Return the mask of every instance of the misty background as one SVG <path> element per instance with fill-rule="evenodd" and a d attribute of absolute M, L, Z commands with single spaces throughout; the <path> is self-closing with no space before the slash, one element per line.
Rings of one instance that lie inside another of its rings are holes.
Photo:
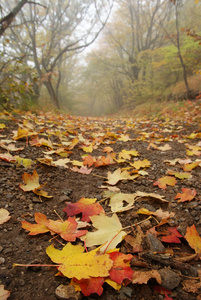
<path fill-rule="evenodd" d="M 0 107 L 8 109 L 13 107 L 25 110 L 41 109 L 46 110 L 54 109 L 72 114 L 100 116 L 106 114 L 112 114 L 124 110 L 130 111 L 139 105 L 144 105 L 157 102 L 180 101 L 186 99 L 194 99 L 200 95 L 201 87 L 201 2 L 185 0 L 173 1 L 159 0 L 40 0 L 31 2 L 27 1 L 3 0 L 0 6 L 0 100 Z M 12 20 L 6 17 L 15 11 L 17 4 L 22 4 L 17 13 L 12 15 Z"/>

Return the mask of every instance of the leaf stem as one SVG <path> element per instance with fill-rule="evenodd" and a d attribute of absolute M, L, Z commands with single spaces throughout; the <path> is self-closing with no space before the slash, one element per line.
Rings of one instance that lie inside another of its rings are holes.
<path fill-rule="evenodd" d="M 131 228 L 133 226 L 135 226 L 147 221 L 148 220 L 153 217 L 151 216 L 148 217 L 148 218 L 139 222 L 125 227 L 120 230 L 125 230 Z"/>
<path fill-rule="evenodd" d="M 94 174 L 92 175 L 106 180 L 107 180 L 107 177 L 102 176 L 100 175 Z"/>
<path fill-rule="evenodd" d="M 54 212 L 59 218 L 63 223 L 64 221 L 63 220 L 57 212 L 55 209 Z"/>
<path fill-rule="evenodd" d="M 23 267 L 36 267 L 40 266 L 45 267 L 58 267 L 62 265 L 45 264 L 19 264 L 15 263 L 14 262 L 13 267 L 18 267 L 16 266 Z"/>

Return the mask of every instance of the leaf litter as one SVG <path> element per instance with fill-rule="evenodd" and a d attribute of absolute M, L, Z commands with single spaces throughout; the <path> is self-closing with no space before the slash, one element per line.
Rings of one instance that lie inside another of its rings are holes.
<path fill-rule="evenodd" d="M 158 127 L 158 120 L 136 120 L 134 129 L 129 119 L 106 120 L 106 126 L 101 119 L 89 118 L 86 125 L 85 118 L 70 117 L 62 115 L 46 114 L 34 115 L 30 113 L 22 115 L 18 112 L 17 123 L 12 119 L 12 115 L 8 115 L 9 123 L 2 131 L 8 140 L 13 137 L 16 145 L 8 147 L 1 139 L 0 165 L 4 176 L 1 180 L 4 198 L 1 202 L 1 208 L 10 210 L 11 218 L 5 212 L 6 220 L 1 229 L 3 240 L 1 254 L 1 272 L 11 279 L 6 281 L 2 274 L 2 283 L 15 299 L 24 297 L 36 299 L 47 298 L 48 289 L 48 299 L 55 299 L 55 289 L 60 284 L 73 285 L 76 291 L 81 291 L 86 298 L 95 292 L 100 299 L 107 299 L 111 294 L 116 300 L 122 292 L 127 298 L 130 292 L 137 299 L 141 299 L 143 293 L 145 299 L 158 298 L 161 292 L 167 298 L 171 293 L 174 299 L 180 299 L 184 293 L 190 293 L 187 284 L 179 284 L 174 288 L 170 287 L 163 293 L 164 280 L 157 271 L 164 267 L 162 258 L 156 267 L 155 261 L 147 262 L 141 259 L 140 253 L 149 253 L 154 245 L 148 246 L 146 231 L 155 236 L 155 243 L 163 243 L 165 257 L 174 259 L 176 263 L 183 257 L 187 261 L 188 254 L 192 266 L 198 270 L 199 260 L 201 235 L 199 219 L 200 203 L 200 188 L 198 184 L 200 171 L 200 160 L 196 158 L 200 151 L 198 130 L 200 125 L 193 122 L 186 124 L 174 120 L 161 122 L 153 138 L 151 134 L 152 126 Z M 172 265 L 168 267 L 184 280 L 188 273 L 183 273 L 182 269 L 176 270 Z M 194 278 L 193 298 L 199 295 L 198 277 Z M 8 153 L 9 149 L 16 153 L 20 151 L 22 157 L 21 161 Z M 152 284 L 160 284 L 160 289 L 153 293 Z M 19 268 L 12 269 L 12 264 L 28 266 L 23 269 Z M 33 286 L 30 280 L 33 276 L 37 292 L 33 292 Z M 165 162 L 173 166 L 174 170 L 168 171 Z M 54 280 L 55 268 L 59 269 L 57 280 Z M 151 289 L 144 294 L 143 284 Z M 179 129 L 177 134 L 173 133 L 177 125 Z M 55 266 L 44 268 L 51 265 L 50 258 Z M 40 271 L 29 273 L 35 268 Z M 141 127 L 142 122 L 144 127 L 142 136 Z M 160 246 L 156 252 L 161 255 Z M 168 140 L 168 136 L 172 136 L 167 143 L 162 143 Z M 77 129 L 86 127 L 86 131 Z M 189 138 L 188 145 L 184 143 Z M 188 299 L 194 299 L 188 294 Z M 187 156 L 193 157 L 190 161 Z M 63 157 L 58 160 L 58 155 Z M 40 187 L 45 187 L 43 192 Z M 107 191 L 103 192 L 100 187 Z M 180 130 L 183 125 L 184 130 Z"/>

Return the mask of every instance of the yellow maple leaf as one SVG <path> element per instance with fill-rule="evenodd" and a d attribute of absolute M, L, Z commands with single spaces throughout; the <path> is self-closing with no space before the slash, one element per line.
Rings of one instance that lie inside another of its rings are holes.
<path fill-rule="evenodd" d="M 131 156 L 137 156 L 140 154 L 135 150 L 122 150 L 119 154 L 119 159 L 123 158 L 121 159 L 126 159 L 130 160 L 131 158 Z"/>
<path fill-rule="evenodd" d="M 195 250 L 195 252 L 201 254 L 201 238 L 198 233 L 196 229 L 195 225 L 190 226 L 192 227 L 187 227 L 187 229 L 185 237 L 187 241 L 191 248 Z"/>
<path fill-rule="evenodd" d="M 113 262 L 110 258 L 108 254 L 100 254 L 99 251 L 101 249 L 97 248 L 84 254 L 85 249 L 80 245 L 73 245 L 69 243 L 64 246 L 62 250 L 58 250 L 54 248 L 54 245 L 50 245 L 50 246 L 46 248 L 46 254 L 50 257 L 52 261 L 61 265 L 57 268 L 63 275 L 69 278 L 73 278 L 74 277 L 78 279 L 78 280 L 85 279 L 92 277 L 105 277 L 109 276 L 109 272 L 113 264 Z"/>
<path fill-rule="evenodd" d="M 119 244 L 126 235 L 126 232 L 122 231 L 122 226 L 116 214 L 114 214 L 110 217 L 107 216 L 103 214 L 99 215 L 90 216 L 93 226 L 98 230 L 93 232 L 88 232 L 85 236 L 81 237 L 81 241 L 85 241 L 87 247 L 90 247 L 96 245 L 100 245 L 105 244 L 101 247 L 100 251 L 103 252 L 106 250 L 115 249 L 117 244 Z"/>
<path fill-rule="evenodd" d="M 135 195 L 133 194 L 123 193 L 119 192 L 121 193 L 115 193 L 115 194 L 111 196 L 110 204 L 112 212 L 117 212 L 126 210 L 133 205 L 135 197 Z M 127 205 L 125 207 L 123 201 L 126 201 L 127 203 Z"/>
<path fill-rule="evenodd" d="M 118 181 L 123 180 L 132 180 L 139 176 L 138 174 L 133 175 L 129 175 L 131 174 L 126 170 L 122 172 L 121 168 L 117 168 L 119 169 L 115 170 L 112 174 L 109 170 L 108 175 L 108 181 L 107 183 L 111 185 L 115 185 Z"/>
<path fill-rule="evenodd" d="M 139 170 L 141 168 L 151 167 L 149 166 L 151 165 L 149 160 L 145 159 L 143 161 L 139 160 L 134 162 L 135 163 L 131 163 L 129 164 L 135 168 L 135 169 Z"/>

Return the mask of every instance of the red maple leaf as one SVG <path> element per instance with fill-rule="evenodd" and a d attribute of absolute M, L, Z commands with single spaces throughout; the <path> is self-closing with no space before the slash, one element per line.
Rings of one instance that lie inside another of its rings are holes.
<path fill-rule="evenodd" d="M 120 252 L 117 251 L 115 252 L 108 253 L 113 261 L 114 262 L 112 267 L 110 271 L 110 277 L 111 279 L 119 284 L 121 284 L 124 279 L 127 279 L 132 280 L 133 270 L 130 268 L 129 263 L 133 256 L 130 254 L 126 255 Z"/>
<path fill-rule="evenodd" d="M 184 237 L 178 232 L 176 228 L 178 227 L 171 227 L 166 230 L 168 231 L 161 233 L 166 235 L 164 235 L 164 236 L 159 239 L 163 242 L 172 243 L 181 243 L 180 239 L 178 239 Z"/>
<path fill-rule="evenodd" d="M 75 278 L 73 278 L 73 282 L 74 282 L 80 286 L 82 293 L 86 296 L 88 296 L 94 293 L 98 294 L 100 297 L 103 291 L 102 285 L 103 286 L 105 279 L 106 278 L 100 277 L 90 277 L 90 279 L 84 279 L 78 280 Z"/>
<path fill-rule="evenodd" d="M 66 207 L 62 210 L 67 213 L 67 216 L 74 216 L 80 213 L 82 213 L 82 221 L 90 222 L 90 218 L 89 217 L 94 215 L 98 215 L 101 213 L 105 213 L 105 212 L 102 206 L 98 203 L 96 203 L 96 199 L 82 198 L 76 203 L 66 202 Z"/>

